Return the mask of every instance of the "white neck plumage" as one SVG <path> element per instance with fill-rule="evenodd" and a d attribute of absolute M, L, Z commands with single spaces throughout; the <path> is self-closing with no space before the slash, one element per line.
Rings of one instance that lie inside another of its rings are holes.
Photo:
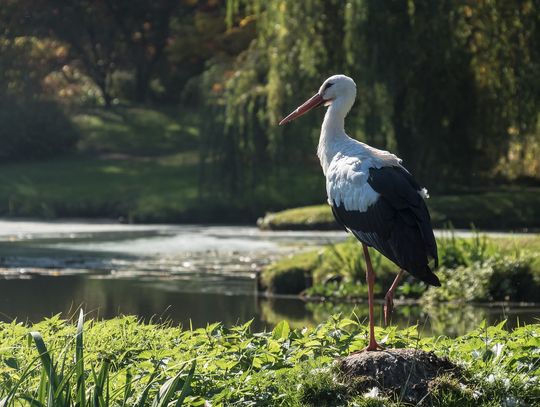
<path fill-rule="evenodd" d="M 345 118 L 355 100 L 350 101 L 345 98 L 336 98 L 327 109 L 322 126 L 317 152 L 324 174 L 326 174 L 327 169 L 333 157 L 340 149 L 343 144 L 353 140 L 345 133 L 344 126 L 344 122 Z"/>

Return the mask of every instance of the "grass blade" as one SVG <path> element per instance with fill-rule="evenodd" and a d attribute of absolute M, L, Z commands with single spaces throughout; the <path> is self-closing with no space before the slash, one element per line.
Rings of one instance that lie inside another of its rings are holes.
<path fill-rule="evenodd" d="M 34 331 L 29 334 L 33 340 L 36 348 L 39 354 L 40 359 L 44 370 L 47 374 L 49 391 L 48 401 L 48 405 L 52 405 L 56 402 L 60 405 L 64 405 L 64 401 L 60 394 L 57 399 L 54 399 L 55 392 L 59 385 L 59 380 L 57 375 L 49 353 L 47 348 L 41 335 L 39 332 Z"/>
<path fill-rule="evenodd" d="M 45 370 L 46 369 L 41 369 L 41 374 L 39 388 L 37 396 L 37 400 L 43 405 L 45 405 L 47 397 L 47 374 Z"/>
<path fill-rule="evenodd" d="M 50 383 L 55 389 L 58 383 L 58 379 L 51 360 L 50 355 L 40 333 L 34 331 L 29 334 L 33 340 L 40 357 L 44 371 L 45 371 Z"/>
<path fill-rule="evenodd" d="M 122 407 L 124 407 L 127 405 L 127 401 L 129 398 L 131 394 L 131 390 L 132 378 L 131 370 L 128 368 L 126 372 L 126 382 L 124 392 L 123 402 L 122 403 Z"/>
<path fill-rule="evenodd" d="M 176 376 L 166 381 L 161 387 L 152 404 L 152 407 L 166 407 L 171 400 L 177 388 L 181 373 L 183 372 L 179 372 Z"/>
<path fill-rule="evenodd" d="M 65 375 L 59 383 L 55 391 L 54 397 L 56 401 L 57 400 L 59 399 L 63 391 L 66 390 L 66 395 L 65 404 L 69 406 L 68 400 L 70 393 L 70 380 L 75 371 L 75 367 L 72 367 L 69 372 Z"/>
<path fill-rule="evenodd" d="M 47 407 L 55 407 L 54 404 L 54 388 L 53 381 L 51 380 L 49 380 L 48 396 L 47 401 Z"/>
<path fill-rule="evenodd" d="M 109 364 L 109 360 L 105 359 L 101 368 L 98 376 L 96 378 L 95 372 L 93 372 L 94 376 L 95 385 L 94 394 L 94 407 L 107 407 L 108 405 L 104 397 L 104 393 L 105 387 L 108 382 Z"/>
<path fill-rule="evenodd" d="M 182 387 L 181 393 L 175 405 L 175 407 L 181 407 L 185 399 L 189 394 L 191 391 L 191 382 L 192 382 L 196 367 L 196 360 L 194 360 L 187 376 Z"/>
<path fill-rule="evenodd" d="M 153 402 L 151 407 L 167 407 L 172 400 L 175 393 L 178 389 L 180 378 L 183 373 L 182 371 L 175 376 L 164 383 L 160 389 Z M 193 361 L 190 370 L 183 383 L 180 396 L 179 397 L 174 405 L 177 407 L 181 406 L 184 400 L 189 394 L 191 390 L 190 385 L 193 378 L 196 366 L 196 361 Z"/>
<path fill-rule="evenodd" d="M 137 407 L 144 407 L 146 404 L 146 399 L 147 401 L 149 391 L 153 384 L 155 379 L 157 376 L 159 372 L 159 367 L 155 366 L 154 370 L 150 376 L 148 382 L 140 396 L 137 403 Z"/>

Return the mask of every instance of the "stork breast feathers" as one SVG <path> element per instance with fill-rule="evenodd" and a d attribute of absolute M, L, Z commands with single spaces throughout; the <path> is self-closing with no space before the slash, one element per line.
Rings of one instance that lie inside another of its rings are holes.
<path fill-rule="evenodd" d="M 327 184 L 326 182 L 329 205 L 342 206 L 348 211 L 358 211 L 363 212 L 367 211 L 368 207 L 376 202 L 380 195 L 368 184 L 369 168 L 374 166 L 370 159 L 362 160 L 356 157 L 344 156 L 338 153 L 331 162 L 326 172 Z"/>

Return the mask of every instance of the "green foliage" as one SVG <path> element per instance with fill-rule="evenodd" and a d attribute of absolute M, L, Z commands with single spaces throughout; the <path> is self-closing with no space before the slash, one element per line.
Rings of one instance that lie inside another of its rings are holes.
<path fill-rule="evenodd" d="M 353 405 L 367 406 L 382 405 L 402 406 L 399 401 L 381 391 L 377 399 L 358 393 L 341 382 L 332 366 L 333 360 L 366 346 L 367 328 L 354 320 L 332 317 L 325 323 L 312 328 L 292 329 L 283 321 L 271 332 L 251 332 L 249 323 L 228 328 L 216 323 L 196 330 L 187 330 L 167 325 L 147 325 L 137 322 L 134 317 L 124 317 L 106 321 L 86 321 L 83 325 L 81 316 L 77 328 L 55 316 L 32 326 L 19 323 L 0 323 L 0 395 L 4 406 L 27 405 L 79 406 L 84 405 L 109 406 L 199 406 L 204 404 L 269 406 L 278 404 L 292 406 Z M 437 337 L 419 337 L 414 327 L 406 330 L 377 329 L 376 333 L 388 347 L 418 347 L 454 361 L 465 370 L 466 380 L 458 382 L 441 376 L 430 387 L 435 406 L 474 400 L 477 406 L 491 406 L 490 401 L 507 402 L 511 399 L 524 405 L 534 405 L 539 396 L 540 367 L 536 351 L 540 346 L 540 326 L 536 324 L 521 327 L 509 332 L 500 326 L 482 326 L 459 338 Z M 25 339 L 31 331 L 34 340 Z"/>
<path fill-rule="evenodd" d="M 427 302 L 434 301 L 440 302 L 455 301 L 461 301 L 465 302 L 476 301 L 485 301 L 489 300 L 489 282 L 493 273 L 493 269 L 488 266 L 483 266 L 479 264 L 470 267 L 458 266 L 460 267 L 450 269 L 446 268 L 442 268 L 437 271 L 437 275 L 441 282 L 441 289 L 437 290 L 431 288 L 422 296 L 422 300 Z"/>
<path fill-rule="evenodd" d="M 437 302 L 480 302 L 491 301 L 538 302 L 540 289 L 540 265 L 537 254 L 538 246 L 538 237 L 509 238 L 503 239 L 491 238 L 477 233 L 471 238 L 459 238 L 451 232 L 438 239 L 440 267 L 436 272 L 441 281 L 442 287 L 431 287 L 427 290 L 425 284 L 409 276 L 398 286 L 397 297 L 403 296 L 409 299 L 420 298 L 424 303 Z M 293 287 L 281 278 L 279 285 L 273 283 L 273 279 L 302 269 L 302 276 L 311 276 L 313 285 L 302 293 L 308 297 L 346 300 L 353 301 L 365 300 L 367 291 L 365 279 L 365 264 L 360 244 L 354 239 L 350 239 L 346 242 L 328 246 L 319 252 L 308 252 L 279 261 L 266 268 L 263 273 L 263 280 L 267 287 L 272 287 L 272 292 L 282 292 L 293 293 Z M 375 294 L 380 295 L 385 293 L 393 281 L 398 271 L 397 266 L 372 249 L 371 254 L 373 266 L 376 271 Z M 304 287 L 294 285 L 294 293 L 300 293 Z M 341 276 L 336 282 L 335 276 Z"/>
<path fill-rule="evenodd" d="M 439 183 L 442 178 L 454 182 L 474 183 L 471 172 L 479 178 L 494 174 L 500 160 L 508 156 L 512 141 L 539 138 L 536 130 L 539 96 L 537 84 L 540 73 L 540 54 L 535 44 L 538 27 L 538 6 L 534 1 L 512 2 L 513 13 L 506 12 L 508 4 L 504 1 L 474 3 L 418 1 L 381 2 L 374 0 L 324 1 L 236 0 L 227 2 L 227 21 L 232 28 L 245 16 L 257 18 L 257 38 L 231 67 L 235 75 L 213 78 L 225 91 L 219 101 L 226 113 L 225 128 L 236 148 L 221 151 L 228 163 L 247 161 L 251 153 L 260 156 L 259 145 L 266 149 L 265 158 L 280 164 L 295 154 L 299 146 L 311 147 L 316 139 L 319 120 L 303 120 L 284 129 L 275 127 L 280 117 L 314 92 L 325 77 L 332 73 L 342 72 L 355 78 L 362 103 L 351 112 L 349 124 L 353 136 L 384 148 L 395 146 L 409 169 L 423 180 Z M 265 135 L 260 135 L 258 129 L 265 129 Z"/>
<path fill-rule="evenodd" d="M 307 252 L 286 258 L 265 268 L 261 275 L 261 284 L 270 292 L 284 294 L 297 294 L 309 286 L 309 282 L 312 271 L 316 266 L 319 261 L 317 252 Z"/>
<path fill-rule="evenodd" d="M 452 230 L 449 233 L 438 239 L 439 264 L 443 267 L 452 268 L 456 268 L 460 266 L 470 266 L 476 263 L 481 266 L 494 257 L 497 253 L 497 245 L 485 235 L 475 232 L 473 238 L 467 239 L 457 238 Z"/>
<path fill-rule="evenodd" d="M 488 301 L 538 302 L 540 298 L 540 270 L 533 267 L 533 257 L 515 258 L 511 256 L 497 256 L 484 263 L 474 263 L 468 266 L 459 266 L 455 268 L 441 268 L 437 273 L 441 281 L 441 288 L 435 289 L 430 287 L 422 297 L 423 302 L 432 302 L 457 301 L 461 302 Z"/>
<path fill-rule="evenodd" d="M 84 323 L 84 316 L 81 309 L 75 337 L 76 343 L 74 366 L 71 366 L 67 358 L 72 342 L 68 340 L 59 355 L 62 363 L 54 362 L 40 332 L 34 331 L 29 333 L 38 353 L 42 368 L 36 393 L 29 389 L 27 393 L 18 393 L 24 382 L 29 380 L 35 371 L 31 370 L 33 363 L 24 371 L 23 375 L 17 378 L 13 388 L 7 392 L 7 396 L 1 402 L 4 407 L 15 406 L 17 400 L 24 400 L 36 406 L 70 406 L 79 407 L 90 405 L 97 407 L 106 407 L 112 405 L 115 398 L 114 392 L 111 399 L 110 386 L 110 381 L 115 379 L 116 374 L 111 367 L 110 360 L 106 357 L 93 363 L 87 371 L 85 368 L 83 355 L 85 351 L 83 339 Z M 190 392 L 190 385 L 194 375 L 197 361 L 193 361 L 187 375 L 182 371 L 163 383 L 155 395 L 151 407 L 165 407 L 175 399 L 175 407 L 180 407 Z M 138 400 L 138 405 L 145 406 L 148 398 L 148 390 L 151 385 L 156 386 L 159 382 L 153 380 L 159 375 L 152 374 L 146 386 L 139 396 L 132 391 L 132 378 L 128 369 L 123 390 L 116 393 L 116 397 L 123 393 L 123 406 L 128 399 Z M 53 324 L 61 322 L 57 317 L 52 319 Z M 178 389 L 180 394 L 176 395 Z"/>
<path fill-rule="evenodd" d="M 0 141 L 2 145 L 0 156 L 1 160 L 24 160 L 49 157 L 59 155 L 73 150 L 80 134 L 73 125 L 70 119 L 58 105 L 52 102 L 40 101 L 28 101 L 24 104 L 14 98 L 3 95 L 0 99 Z"/>

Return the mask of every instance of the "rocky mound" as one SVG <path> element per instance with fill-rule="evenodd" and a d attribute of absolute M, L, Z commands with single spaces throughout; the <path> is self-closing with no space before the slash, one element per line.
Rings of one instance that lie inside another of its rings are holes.
<path fill-rule="evenodd" d="M 434 353 L 411 349 L 392 349 L 374 352 L 361 352 L 350 355 L 338 361 L 340 371 L 343 375 L 343 380 L 360 392 L 372 390 L 375 386 L 383 394 L 397 398 L 404 402 L 417 404 L 426 399 L 429 393 L 430 385 L 436 378 L 444 375 L 457 377 L 461 376 L 458 367 L 446 359 L 437 357 Z"/>

